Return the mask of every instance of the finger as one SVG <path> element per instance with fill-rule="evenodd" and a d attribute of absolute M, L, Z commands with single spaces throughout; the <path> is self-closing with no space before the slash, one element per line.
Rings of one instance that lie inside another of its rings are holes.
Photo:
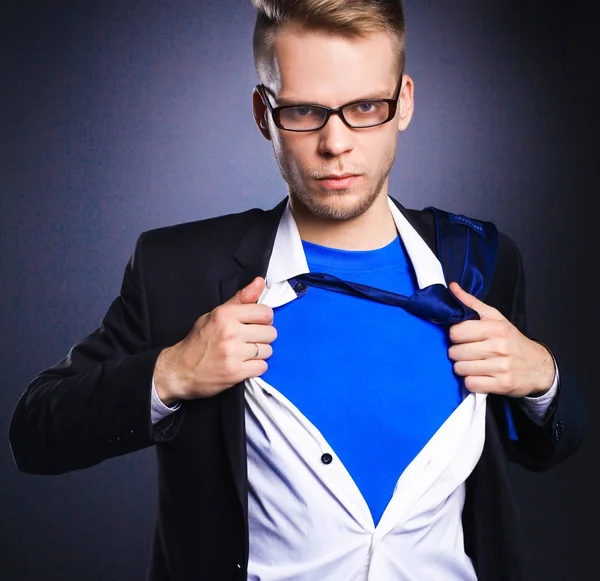
<path fill-rule="evenodd" d="M 256 360 L 263 360 L 267 359 L 272 356 L 273 350 L 270 344 L 255 343 L 254 342 L 250 343 L 246 343 L 245 349 L 246 353 L 245 361 Z"/>
<path fill-rule="evenodd" d="M 253 377 L 257 377 L 261 375 L 267 371 L 268 365 L 266 361 L 262 359 L 253 359 L 247 361 L 243 363 L 241 373 L 240 381 Z"/>
<path fill-rule="evenodd" d="M 464 385 L 467 390 L 473 393 L 501 393 L 498 382 L 495 378 L 488 376 L 469 376 L 464 378 Z"/>
<path fill-rule="evenodd" d="M 248 324 L 271 325 L 274 317 L 273 309 L 267 305 L 254 303 L 252 304 L 225 304 L 218 308 L 218 312 L 223 316 L 223 321 L 227 320 L 231 321 L 233 319 L 239 323 Z"/>
<path fill-rule="evenodd" d="M 506 363 L 503 359 L 499 358 L 471 361 L 459 361 L 454 363 L 453 368 L 456 374 L 462 377 L 472 376 L 475 377 L 481 377 L 485 376 L 497 378 L 507 372 Z"/>
<path fill-rule="evenodd" d="M 466 291 L 456 282 L 450 282 L 449 289 L 455 297 L 464 304 L 477 312 L 481 318 L 487 318 L 499 320 L 505 319 L 505 317 L 496 309 L 488 305 Z"/>
<path fill-rule="evenodd" d="M 250 343 L 256 343 L 271 344 L 277 337 L 277 329 L 271 325 L 247 324 L 242 327 L 240 338 L 244 341 Z"/>
<path fill-rule="evenodd" d="M 454 362 L 461 361 L 475 361 L 482 360 L 497 356 L 497 353 L 494 352 L 491 343 L 486 340 L 482 341 L 463 343 L 458 343 L 451 346 L 448 350 L 448 358 Z"/>
<path fill-rule="evenodd" d="M 241 289 L 232 297 L 224 304 L 249 304 L 257 302 L 266 285 L 265 279 L 261 277 L 257 277 L 245 287 Z"/>
<path fill-rule="evenodd" d="M 496 322 L 489 320 L 468 320 L 451 326 L 449 329 L 449 335 L 450 341 L 454 344 L 477 342 L 484 341 L 493 335 Z"/>

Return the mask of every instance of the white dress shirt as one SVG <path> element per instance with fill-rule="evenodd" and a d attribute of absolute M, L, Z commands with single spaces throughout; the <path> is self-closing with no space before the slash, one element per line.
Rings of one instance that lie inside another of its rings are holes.
<path fill-rule="evenodd" d="M 480 458 L 485 438 L 485 394 L 466 393 L 464 399 L 399 477 L 392 496 L 379 522 L 375 527 L 367 504 L 346 468 L 317 428 L 275 387 L 256 377 L 245 381 L 249 497 L 248 501 L 250 548 L 248 570 L 248 581 L 476 581 L 474 569 L 464 550 L 461 514 L 465 495 L 465 481 Z M 309 271 L 296 224 L 289 203 L 280 221 L 266 277 L 266 288 L 258 301 L 276 308 L 297 298 L 287 279 Z M 390 199 L 389 207 L 415 271 L 419 288 L 445 281 L 439 260 Z M 521 399 L 525 410 L 534 421 L 541 422 L 556 392 L 558 380 L 557 374 L 551 390 L 542 397 Z M 152 422 L 156 422 L 177 409 L 164 406 L 152 387 Z"/>

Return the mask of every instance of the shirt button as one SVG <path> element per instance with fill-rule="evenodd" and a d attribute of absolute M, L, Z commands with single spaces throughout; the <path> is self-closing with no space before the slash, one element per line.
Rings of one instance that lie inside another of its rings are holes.
<path fill-rule="evenodd" d="M 322 463 L 327 465 L 331 463 L 333 459 L 331 454 L 327 453 L 324 453 L 321 457 L 321 459 Z"/>

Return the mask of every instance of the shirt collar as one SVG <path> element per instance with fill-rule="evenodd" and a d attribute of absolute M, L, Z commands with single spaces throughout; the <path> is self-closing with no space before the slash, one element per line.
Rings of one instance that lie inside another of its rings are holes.
<path fill-rule="evenodd" d="M 301 238 L 288 200 L 279 224 L 266 275 L 266 285 L 267 289 L 296 276 L 309 272 Z M 388 204 L 397 229 L 406 249 L 416 274 L 417 282 L 420 289 L 435 283 L 446 284 L 441 265 L 438 259 L 426 243 L 388 196 Z"/>

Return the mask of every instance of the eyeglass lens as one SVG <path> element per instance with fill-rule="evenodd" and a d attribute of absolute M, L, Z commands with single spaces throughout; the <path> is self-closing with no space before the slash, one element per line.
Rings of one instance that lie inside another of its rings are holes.
<path fill-rule="evenodd" d="M 345 106 L 342 110 L 342 114 L 347 123 L 353 127 L 361 128 L 377 125 L 385 122 L 389 116 L 390 111 L 389 104 L 385 102 L 379 102 L 363 101 L 361 102 L 352 104 Z M 295 106 L 291 107 L 281 108 L 279 121 L 284 128 L 292 130 L 313 130 L 322 126 L 327 116 L 327 109 L 316 106 Z"/>

